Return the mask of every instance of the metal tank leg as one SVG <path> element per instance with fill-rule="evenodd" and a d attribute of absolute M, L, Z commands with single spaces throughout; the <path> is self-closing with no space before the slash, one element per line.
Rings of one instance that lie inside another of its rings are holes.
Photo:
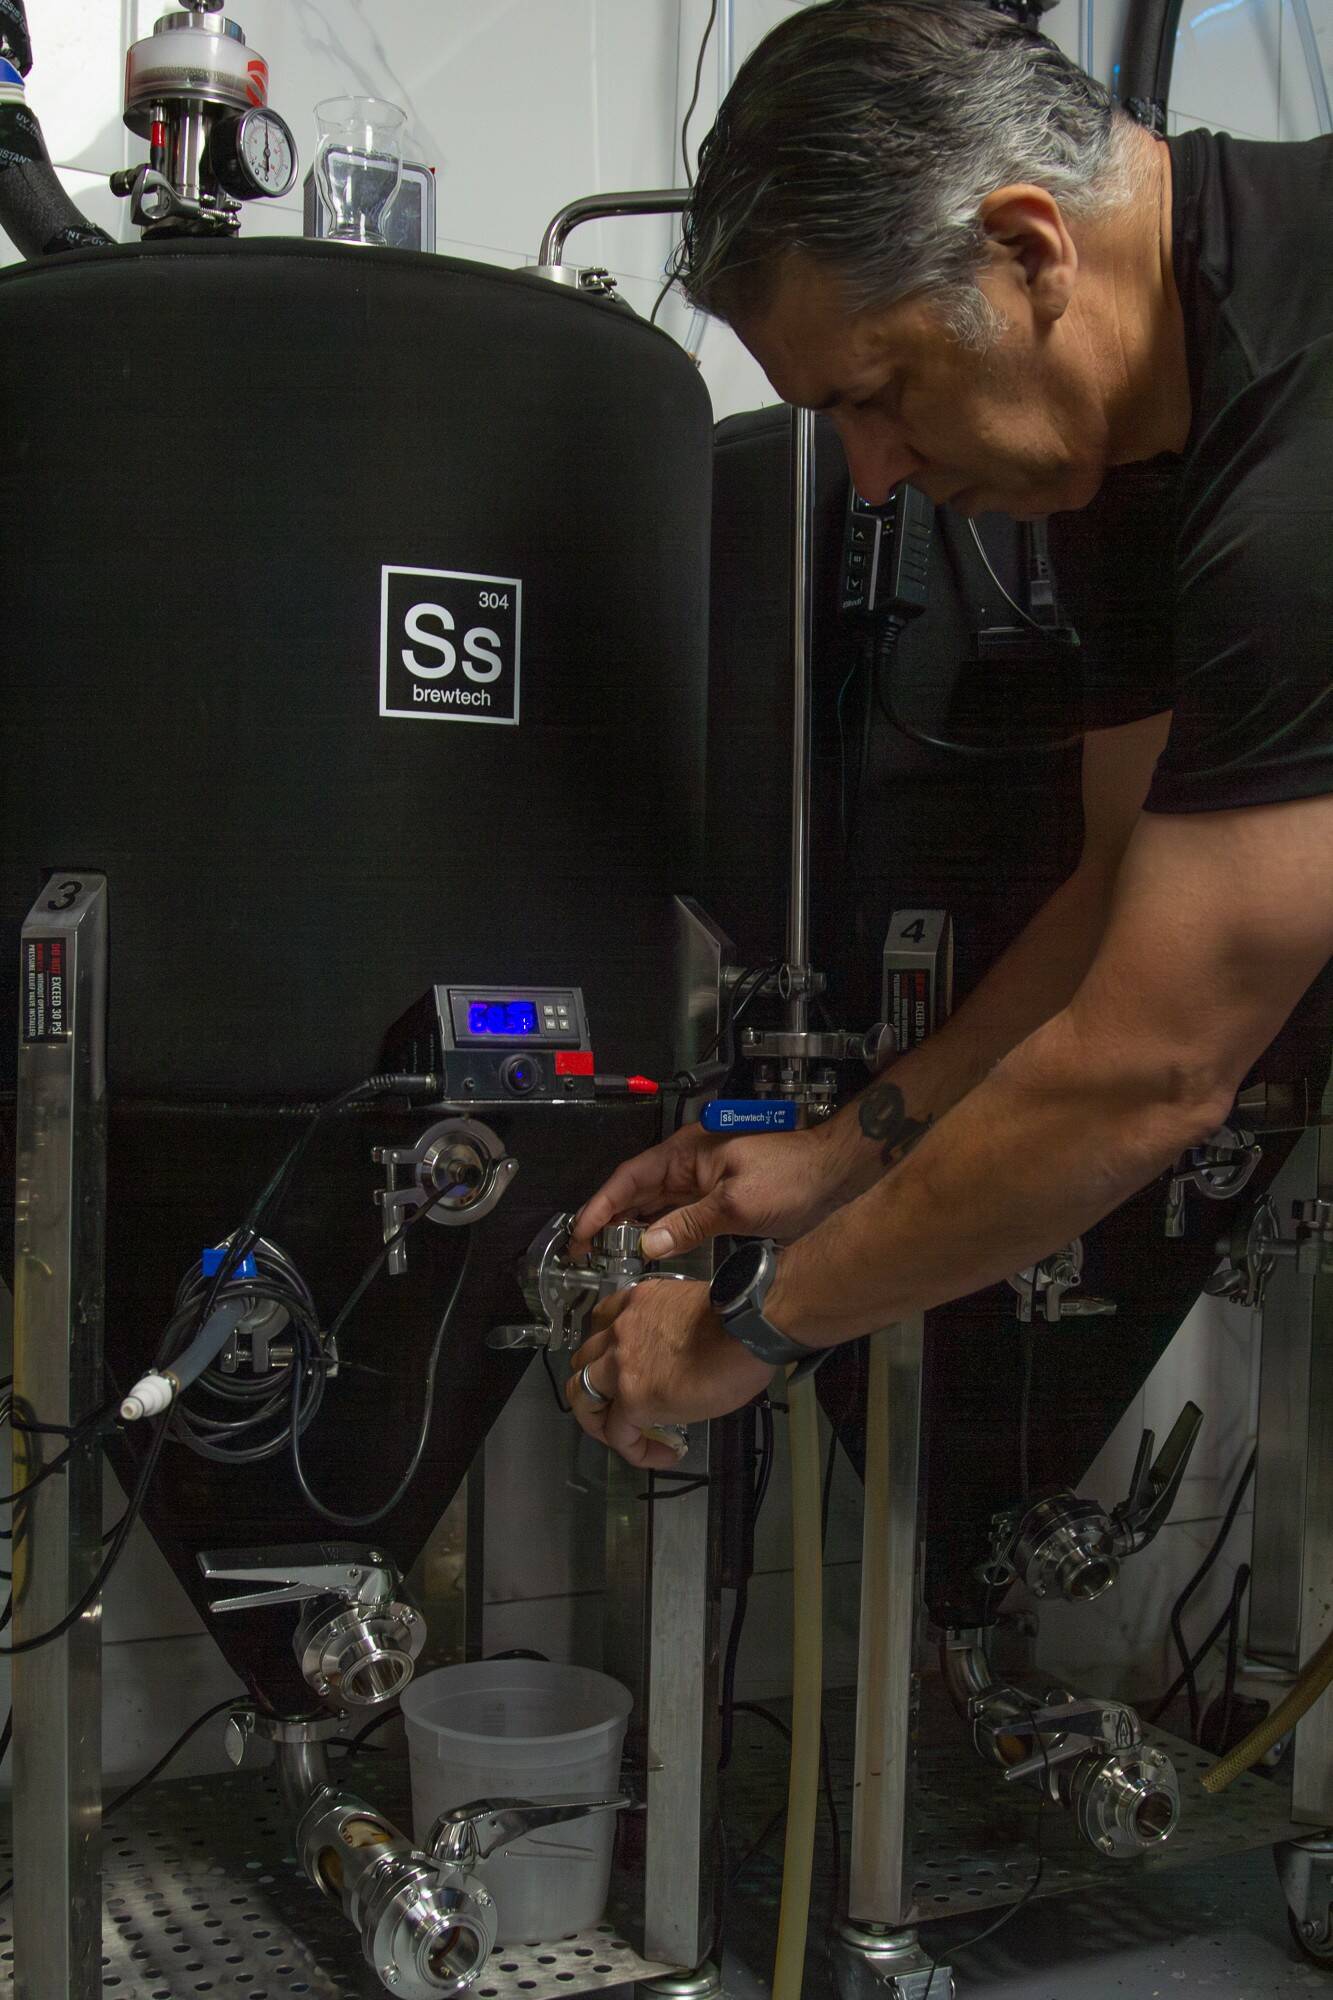
<path fill-rule="evenodd" d="M 953 2000 L 955 1988 L 951 1968 L 945 1963 L 934 1964 L 920 1947 L 915 1930 L 896 1930 L 890 1926 L 844 1920 L 837 1925 L 832 1950 L 834 1973 L 839 2000 L 928 2000 Z"/>
<path fill-rule="evenodd" d="M 874 1335 L 871 1341 L 859 1660 L 848 1912 L 854 1924 L 899 1928 L 911 1917 L 913 1898 L 913 1717 L 917 1699 L 914 1666 L 917 1613 L 920 1600 L 918 1531 L 923 1320 L 919 1317 Z"/>
<path fill-rule="evenodd" d="M 692 1971 L 672 1972 L 655 1979 L 639 1982 L 634 1992 L 644 2000 L 723 2000 L 724 1990 L 721 1974 L 715 1965 L 709 1962 Z"/>
<path fill-rule="evenodd" d="M 52 876 L 22 930 L 16 1133 L 14 1405 L 16 1417 L 67 1428 L 88 1417 L 101 1403 L 105 1224 L 107 891 L 103 876 Z M 14 1659 L 12 1681 L 14 1806 L 14 1976 L 16 2000 L 93 2000 L 101 1991 L 100 1831 L 101 1819 L 101 1693 L 100 1602 L 62 1637 Z M 44 1481 L 14 1511 L 13 1635 L 17 1644 L 55 1625 L 95 1578 L 101 1551 L 101 1455 L 80 1445 L 62 1472 Z M 18 1431 L 15 1446 L 15 1487 L 65 1447 L 62 1434 Z"/>
<path fill-rule="evenodd" d="M 1333 1623 L 1327 1583 L 1333 1558 L 1333 1278 L 1289 1258 L 1276 1261 L 1264 1294 L 1253 1565 L 1248 1630 L 1248 1650 L 1257 1658 L 1293 1672 L 1314 1653 Z M 1295 1733 L 1291 1816 L 1298 1822 L 1321 1828 L 1333 1821 L 1333 1707 L 1326 1696 L 1304 1716 Z M 1302 1137 L 1275 1184 L 1271 1199 L 1287 1234 L 1294 1201 L 1333 1202 L 1333 1130 L 1325 1126 Z"/>

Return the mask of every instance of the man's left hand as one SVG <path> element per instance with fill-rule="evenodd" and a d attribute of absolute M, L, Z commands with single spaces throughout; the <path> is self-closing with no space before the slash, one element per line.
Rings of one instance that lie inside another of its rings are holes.
<path fill-rule="evenodd" d="M 712 1310 L 706 1284 L 663 1279 L 645 1281 L 600 1303 L 593 1317 L 593 1331 L 577 1350 L 566 1394 L 571 1408 L 581 1427 L 638 1468 L 668 1470 L 677 1462 L 670 1448 L 644 1436 L 645 1430 L 665 1424 L 684 1424 L 721 1416 L 745 1405 L 769 1386 L 773 1370 L 729 1336 Z M 593 1390 L 610 1401 L 601 1405 L 585 1393 L 580 1377 L 586 1367 Z"/>

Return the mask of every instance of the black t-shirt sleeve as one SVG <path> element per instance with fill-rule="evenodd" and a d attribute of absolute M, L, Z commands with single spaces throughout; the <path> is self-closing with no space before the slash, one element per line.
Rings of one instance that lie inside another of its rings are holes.
<path fill-rule="evenodd" d="M 1182 474 L 1174 563 L 1172 724 L 1146 802 L 1147 810 L 1167 813 L 1230 809 L 1333 792 L 1333 337 L 1310 345 L 1236 395 L 1192 448 Z"/>

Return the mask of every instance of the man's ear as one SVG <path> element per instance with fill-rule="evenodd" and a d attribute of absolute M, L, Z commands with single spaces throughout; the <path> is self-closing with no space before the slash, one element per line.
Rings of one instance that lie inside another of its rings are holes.
<path fill-rule="evenodd" d="M 1026 183 L 998 189 L 982 201 L 979 217 L 990 251 L 990 276 L 1021 287 L 1033 316 L 1048 323 L 1060 319 L 1070 302 L 1078 270 L 1078 255 L 1058 203 L 1046 190 Z"/>

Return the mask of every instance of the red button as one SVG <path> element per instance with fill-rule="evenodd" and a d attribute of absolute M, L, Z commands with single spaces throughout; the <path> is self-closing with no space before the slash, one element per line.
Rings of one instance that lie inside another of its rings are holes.
<path fill-rule="evenodd" d="M 557 1077 L 570 1076 L 593 1076 L 595 1072 L 594 1054 L 589 1051 L 564 1051 L 555 1053 L 555 1069 Z"/>

